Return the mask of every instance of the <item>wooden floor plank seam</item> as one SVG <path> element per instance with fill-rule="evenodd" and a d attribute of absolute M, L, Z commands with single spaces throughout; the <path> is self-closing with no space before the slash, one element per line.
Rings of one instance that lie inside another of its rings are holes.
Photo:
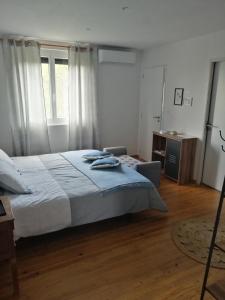
<path fill-rule="evenodd" d="M 218 192 L 210 188 L 193 184 L 186 186 L 180 186 L 170 180 L 163 178 L 161 183 L 160 194 L 167 204 L 169 209 L 168 213 L 164 214 L 156 211 L 147 211 L 130 216 L 126 216 L 83 226 L 40 237 L 22 240 L 17 243 L 17 254 L 21 292 L 20 300 L 138 300 L 183 300 L 198 299 L 204 271 L 204 266 L 184 255 L 174 244 L 171 237 L 171 230 L 178 221 L 194 217 L 206 215 L 214 216 L 218 203 Z M 10 272 L 2 263 L 0 269 L 0 299 L 13 299 L 10 295 L 11 291 Z M 220 270 L 213 270 L 210 280 L 220 278 L 224 273 Z"/>

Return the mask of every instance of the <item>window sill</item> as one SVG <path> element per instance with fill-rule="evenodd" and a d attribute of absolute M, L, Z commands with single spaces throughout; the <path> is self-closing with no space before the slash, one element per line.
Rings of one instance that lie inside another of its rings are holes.
<path fill-rule="evenodd" d="M 67 127 L 69 124 L 67 123 L 51 123 L 46 126 L 50 127 L 63 126 Z"/>

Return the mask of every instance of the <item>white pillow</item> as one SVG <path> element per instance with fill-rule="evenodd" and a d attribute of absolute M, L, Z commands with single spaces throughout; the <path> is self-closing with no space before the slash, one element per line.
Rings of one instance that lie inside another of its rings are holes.
<path fill-rule="evenodd" d="M 16 194 L 29 194 L 32 192 L 31 191 L 26 185 L 23 180 L 23 176 L 16 170 L 14 166 L 3 160 L 0 160 L 0 187 L 6 190 Z"/>
<path fill-rule="evenodd" d="M 6 161 L 7 162 L 11 165 L 14 166 L 14 163 L 12 159 L 1 149 L 0 150 L 0 160 Z"/>

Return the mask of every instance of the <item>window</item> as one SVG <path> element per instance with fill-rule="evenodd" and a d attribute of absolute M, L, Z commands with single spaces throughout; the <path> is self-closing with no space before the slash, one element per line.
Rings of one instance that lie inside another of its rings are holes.
<path fill-rule="evenodd" d="M 41 59 L 42 73 L 44 94 L 46 110 L 49 125 L 50 124 L 60 124 L 67 123 L 68 115 L 68 51 L 63 50 L 41 49 Z"/>

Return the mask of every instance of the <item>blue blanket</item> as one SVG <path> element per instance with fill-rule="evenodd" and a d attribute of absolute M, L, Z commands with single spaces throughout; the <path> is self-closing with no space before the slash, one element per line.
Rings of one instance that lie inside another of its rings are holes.
<path fill-rule="evenodd" d="M 89 150 L 82 150 L 78 151 L 73 151 L 61 153 L 62 156 L 68 161 L 76 168 L 91 180 L 103 193 L 113 191 L 118 191 L 129 188 L 135 188 L 139 187 L 144 188 L 151 189 L 155 186 L 146 178 L 137 172 L 133 169 L 127 166 L 122 164 L 118 167 L 114 168 L 93 170 L 89 167 L 91 163 L 87 161 L 81 157 L 91 151 Z"/>

